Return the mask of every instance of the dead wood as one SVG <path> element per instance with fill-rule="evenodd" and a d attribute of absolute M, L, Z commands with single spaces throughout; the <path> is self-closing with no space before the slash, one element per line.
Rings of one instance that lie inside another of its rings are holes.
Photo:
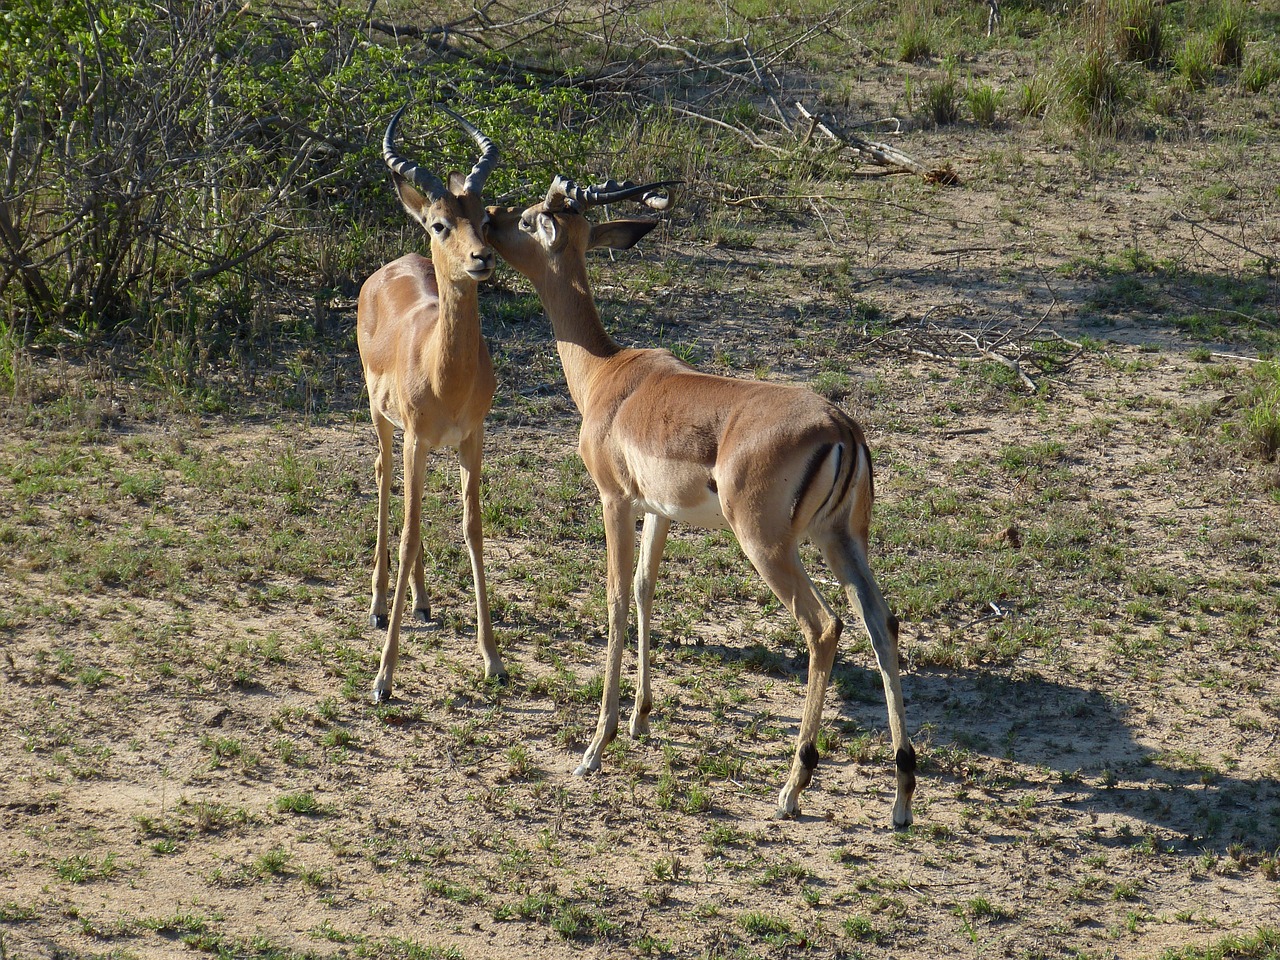
<path fill-rule="evenodd" d="M 1058 375 L 1083 353 L 1084 346 L 1069 340 L 1052 331 L 1044 332 L 1040 329 L 1057 305 L 1056 298 L 1038 318 L 1028 321 L 1015 318 L 977 315 L 965 307 L 947 310 L 951 314 L 944 323 L 935 318 L 943 308 L 933 307 L 917 320 L 902 318 L 890 325 L 890 330 L 875 339 L 876 343 L 913 355 L 950 363 L 985 361 L 996 363 L 1012 371 L 1024 389 L 1031 393 L 1037 392 L 1041 385 L 1035 374 L 1047 376 Z M 1062 345 L 1073 348 L 1070 354 L 1062 354 Z"/>
<path fill-rule="evenodd" d="M 818 132 L 840 146 L 842 150 L 848 150 L 854 162 L 868 162 L 879 167 L 912 173 L 920 176 L 928 182 L 946 185 L 959 185 L 960 179 L 950 164 L 934 168 L 927 167 L 896 147 L 880 142 L 869 140 L 858 135 L 839 130 L 834 121 L 811 113 L 802 103 L 796 102 L 794 106 L 810 125 L 805 135 L 806 140 L 814 132 Z"/>

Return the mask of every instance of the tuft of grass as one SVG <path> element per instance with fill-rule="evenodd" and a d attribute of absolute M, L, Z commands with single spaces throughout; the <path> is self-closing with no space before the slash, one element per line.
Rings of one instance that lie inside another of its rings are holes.
<path fill-rule="evenodd" d="M 897 57 L 900 62 L 913 63 L 932 57 L 936 51 L 933 30 L 933 8 L 930 0 L 912 0 L 902 4 L 899 10 L 898 34 L 896 46 Z"/>
<path fill-rule="evenodd" d="M 311 816 L 321 814 L 323 810 L 320 803 L 312 794 L 305 792 L 290 794 L 286 794 L 277 798 L 274 805 L 277 812 Z"/>
<path fill-rule="evenodd" d="M 973 120 L 980 126 L 989 127 L 995 124 L 999 107 L 1003 98 L 1003 92 L 989 83 L 982 83 L 970 87 L 966 90 L 965 95 Z"/>
<path fill-rule="evenodd" d="M 276 847 L 262 854 L 254 860 L 252 873 L 261 878 L 283 876 L 287 871 L 292 855 L 280 848 Z"/>
<path fill-rule="evenodd" d="M 1253 935 L 1231 935 L 1217 942 L 1203 947 L 1195 946 L 1168 949 L 1159 955 L 1159 960 L 1268 960 L 1280 954 L 1280 930 L 1272 928 L 1261 928 Z"/>
<path fill-rule="evenodd" d="M 1260 363 L 1252 372 L 1252 383 L 1247 392 L 1240 400 L 1237 420 L 1240 436 L 1246 455 L 1267 461 L 1275 460 L 1280 452 L 1280 360 Z"/>
<path fill-rule="evenodd" d="M 1203 90 L 1214 75 L 1213 42 L 1209 36 L 1202 34 L 1194 34 L 1188 38 L 1174 56 L 1174 71 L 1188 89 L 1195 91 Z"/>
<path fill-rule="evenodd" d="M 943 126 L 955 123 L 960 117 L 960 103 L 962 94 L 960 83 L 949 71 L 944 77 L 926 85 L 923 95 L 923 110 L 936 125 Z"/>
<path fill-rule="evenodd" d="M 798 946 L 801 941 L 791 925 L 783 918 L 760 911 L 752 911 L 742 915 L 739 922 L 745 932 L 777 947 Z"/>
<path fill-rule="evenodd" d="M 1260 56 L 1251 58 L 1247 66 L 1242 70 L 1239 81 L 1242 88 L 1247 92 L 1256 94 L 1265 91 L 1280 77 L 1280 56 L 1272 52 L 1268 52 Z"/>
<path fill-rule="evenodd" d="M 1045 116 L 1053 99 L 1053 83 L 1049 77 L 1042 73 L 1035 73 L 1017 88 L 1015 109 L 1019 116 L 1041 118 Z"/>
<path fill-rule="evenodd" d="M 1058 107 L 1069 122 L 1083 132 L 1106 137 L 1114 137 L 1124 129 L 1128 114 L 1135 101 L 1135 78 L 1125 64 L 1115 59 L 1105 47 L 1092 43 L 1080 57 L 1068 57 L 1060 63 L 1057 82 Z"/>
<path fill-rule="evenodd" d="M 1156 63 L 1164 57 L 1163 7 L 1154 0 L 1114 0 L 1109 14 L 1112 19 L 1116 51 L 1122 60 L 1141 63 Z"/>
<path fill-rule="evenodd" d="M 108 853 L 99 862 L 85 855 L 76 855 L 56 862 L 55 871 L 60 879 L 68 883 L 79 884 L 108 878 L 116 874 L 116 854 Z"/>
<path fill-rule="evenodd" d="M 1219 9 L 1217 17 L 1209 30 L 1209 38 L 1213 63 L 1223 67 L 1238 68 L 1243 65 L 1246 40 L 1242 8 L 1236 3 L 1228 3 Z"/>

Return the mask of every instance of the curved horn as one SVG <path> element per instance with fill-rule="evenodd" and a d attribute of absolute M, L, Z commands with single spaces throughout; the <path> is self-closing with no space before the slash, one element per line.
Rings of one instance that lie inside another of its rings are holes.
<path fill-rule="evenodd" d="M 464 190 L 477 195 L 481 194 L 484 183 L 499 159 L 499 152 L 497 147 L 489 138 L 463 117 L 446 108 L 440 108 L 455 120 L 473 138 L 482 153 L 464 182 Z"/>
<path fill-rule="evenodd" d="M 388 125 L 383 140 L 383 157 L 389 168 L 397 174 L 409 180 L 433 201 L 437 200 L 448 192 L 443 182 L 437 177 L 414 162 L 398 155 L 394 143 L 396 127 L 409 103 L 405 103 L 394 115 Z"/>
<path fill-rule="evenodd" d="M 680 183 L 681 181 L 661 181 L 638 185 L 630 181 L 619 183 L 611 178 L 602 184 L 584 188 L 564 177 L 556 175 L 546 196 L 546 206 L 550 209 L 561 209 L 567 201 L 582 209 L 597 205 L 612 203 L 638 198 L 653 209 L 662 210 L 668 206 L 670 199 L 660 188 Z"/>

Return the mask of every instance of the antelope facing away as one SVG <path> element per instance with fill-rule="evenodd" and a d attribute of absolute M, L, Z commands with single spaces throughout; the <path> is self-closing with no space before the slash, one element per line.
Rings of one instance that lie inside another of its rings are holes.
<path fill-rule="evenodd" d="M 496 257 L 483 237 L 486 214 L 480 192 L 499 155 L 494 144 L 465 119 L 449 113 L 474 140 L 482 153 L 469 175 L 451 174 L 448 185 L 395 150 L 395 131 L 404 107 L 388 123 L 382 152 L 405 210 L 429 235 L 431 260 L 412 252 L 382 267 L 364 282 L 358 300 L 358 344 L 379 451 L 374 470 L 378 488 L 378 529 L 372 584 L 371 625 L 388 628 L 372 696 L 378 701 L 390 698 L 411 571 L 414 615 L 426 621 L 431 616 L 425 588 L 421 530 L 423 489 L 429 453 L 444 446 L 457 448 L 463 495 L 463 528 L 474 580 L 477 614 L 477 643 L 487 678 L 506 676 L 493 639 L 485 582 L 479 491 L 484 419 L 490 409 L 496 385 L 489 353 L 480 329 L 477 285 L 492 275 Z M 396 586 L 388 617 L 388 526 L 393 467 L 394 429 L 403 430 L 404 512 Z"/>
<path fill-rule="evenodd" d="M 579 452 L 600 493 L 606 534 L 609 630 L 603 695 L 597 728 L 576 774 L 598 771 L 605 746 L 616 736 L 619 719 L 619 685 L 629 606 L 627 587 L 635 561 L 635 526 L 640 514 L 644 520 L 633 584 L 638 616 L 638 676 L 630 732 L 634 737 L 646 734 L 651 706 L 649 659 L 651 608 L 657 572 L 672 520 L 732 530 L 751 563 L 799 623 L 810 651 L 807 693 L 790 775 L 779 795 L 778 816 L 794 815 L 818 761 L 816 738 L 842 623 L 802 569 L 799 546 L 806 539 L 814 540 L 866 627 L 883 677 L 898 776 L 891 820 L 899 829 L 910 824 L 917 758 L 906 731 L 898 662 L 898 624 L 881 594 L 866 559 L 873 490 L 871 455 L 859 426 L 842 411 L 806 388 L 733 379 L 697 372 L 665 350 L 623 348 L 605 331 L 589 290 L 585 253 L 600 246 L 626 250 L 652 229 L 655 220 L 620 220 L 592 225 L 583 214 L 590 206 L 644 197 L 653 206 L 666 206 L 656 187 L 610 183 L 585 189 L 557 176 L 543 201 L 524 209 L 490 207 L 487 237 L 501 257 L 532 282 L 551 322 L 569 390 L 582 416 Z"/>

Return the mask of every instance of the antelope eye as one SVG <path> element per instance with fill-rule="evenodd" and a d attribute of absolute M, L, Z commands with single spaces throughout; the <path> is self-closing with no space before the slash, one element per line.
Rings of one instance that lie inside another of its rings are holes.
<path fill-rule="evenodd" d="M 441 221 L 436 221 L 431 224 L 432 231 L 438 236 L 442 238 L 448 235 L 449 230 L 448 225 Z"/>
<path fill-rule="evenodd" d="M 534 224 L 532 219 L 528 217 L 522 217 L 519 224 L 521 230 L 528 232 L 532 232 L 534 228 Z"/>

